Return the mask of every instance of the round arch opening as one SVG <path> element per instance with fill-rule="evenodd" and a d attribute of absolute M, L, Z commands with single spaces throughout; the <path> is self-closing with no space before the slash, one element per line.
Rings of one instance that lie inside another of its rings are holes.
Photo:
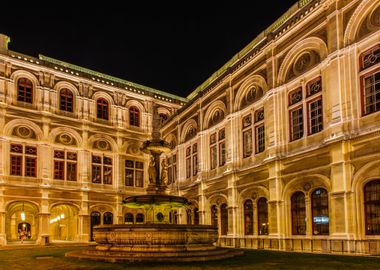
<path fill-rule="evenodd" d="M 61 204 L 53 207 L 50 212 L 50 217 L 49 224 L 50 222 L 49 233 L 52 241 L 75 241 L 79 239 L 77 239 L 78 231 L 78 210 L 74 206 L 65 204 Z"/>

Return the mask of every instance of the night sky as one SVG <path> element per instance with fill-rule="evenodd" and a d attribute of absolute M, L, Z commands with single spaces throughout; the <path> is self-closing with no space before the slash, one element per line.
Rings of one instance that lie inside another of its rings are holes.
<path fill-rule="evenodd" d="M 9 49 L 36 57 L 40 53 L 47 56 L 171 93 L 185 97 L 230 59 L 266 28 L 290 8 L 295 1 L 284 0 L 278 1 L 252 1 L 247 7 L 247 1 L 236 0 L 225 3 L 219 2 L 212 4 L 207 1 L 177 1 L 172 3 L 165 1 L 154 1 L 155 5 L 145 0 L 131 6 L 131 1 L 123 1 L 125 8 L 118 4 L 110 5 L 111 1 L 92 1 L 90 6 L 80 7 L 66 2 L 54 1 L 44 7 L 24 6 L 2 7 L 0 31 L 12 37 Z"/>

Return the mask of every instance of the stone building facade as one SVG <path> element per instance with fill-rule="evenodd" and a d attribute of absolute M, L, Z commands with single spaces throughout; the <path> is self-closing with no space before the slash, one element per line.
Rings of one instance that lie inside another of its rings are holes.
<path fill-rule="evenodd" d="M 91 241 L 91 227 L 98 224 L 144 222 L 144 213 L 124 208 L 121 203 L 125 196 L 144 193 L 148 182 L 147 173 L 149 157 L 140 151 L 141 143 L 151 137 L 153 107 L 157 107 L 162 120 L 162 135 L 174 148 L 166 157 L 171 194 L 186 196 L 192 203 L 190 208 L 173 212 L 170 221 L 174 223 L 212 224 L 219 226 L 219 246 L 288 250 L 309 252 L 375 254 L 380 252 L 380 0 L 301 0 L 186 98 L 182 98 L 40 55 L 38 59 L 7 50 L 7 36 L 0 36 L 0 140 L 0 245 L 19 240 L 19 230 L 30 233 L 30 240 L 42 244 L 47 241 Z"/>
<path fill-rule="evenodd" d="M 363 253 L 380 254 L 380 13 L 380 0 L 345 1 L 337 0 L 317 1 L 301 1 L 293 6 L 287 13 L 260 35 L 188 97 L 190 101 L 164 125 L 163 132 L 167 139 L 177 141 L 177 146 L 170 156 L 175 156 L 178 173 L 174 190 L 192 200 L 194 210 L 180 213 L 181 220 L 219 225 L 220 238 L 218 242 L 220 246 L 289 250 L 310 252 Z"/>

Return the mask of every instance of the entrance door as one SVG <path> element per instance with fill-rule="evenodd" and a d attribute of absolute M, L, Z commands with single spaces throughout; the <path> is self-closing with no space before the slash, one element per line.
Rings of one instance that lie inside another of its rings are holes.
<path fill-rule="evenodd" d="M 22 240 L 27 240 L 31 239 L 31 225 L 29 223 L 23 222 L 18 224 L 18 231 L 19 239 Z"/>
<path fill-rule="evenodd" d="M 101 214 L 98 212 L 92 212 L 91 215 L 91 241 L 94 241 L 93 234 L 93 227 L 99 225 L 100 225 L 101 221 Z"/>

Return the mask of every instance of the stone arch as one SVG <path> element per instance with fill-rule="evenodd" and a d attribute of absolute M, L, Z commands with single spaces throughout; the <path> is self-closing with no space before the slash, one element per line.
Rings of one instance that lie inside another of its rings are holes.
<path fill-rule="evenodd" d="M 171 133 L 165 137 L 165 141 L 169 143 L 173 149 L 178 145 L 178 142 L 176 136 L 172 133 Z"/>
<path fill-rule="evenodd" d="M 250 187 L 245 189 L 240 192 L 239 201 L 240 201 L 239 204 L 242 205 L 243 205 L 245 200 L 250 199 L 253 201 L 257 201 L 260 197 L 264 197 L 268 199 L 269 202 L 269 191 L 266 187 L 262 186 L 253 186 L 255 187 Z"/>
<path fill-rule="evenodd" d="M 355 10 L 348 22 L 344 35 L 344 45 L 346 46 L 351 44 L 356 41 L 357 35 L 358 33 L 362 24 L 369 14 L 377 8 L 380 4 L 380 0 L 363 0 Z"/>
<path fill-rule="evenodd" d="M 110 108 L 110 112 L 111 110 L 111 105 L 114 105 L 114 101 L 112 97 L 107 93 L 102 91 L 98 91 L 93 94 L 92 98 L 95 102 L 95 106 L 96 105 L 96 101 L 101 98 L 103 98 L 109 102 Z"/>
<path fill-rule="evenodd" d="M 49 139 L 50 142 L 53 143 L 57 142 L 57 137 L 61 135 L 66 134 L 75 140 L 75 142 L 71 142 L 65 143 L 64 141 L 59 143 L 66 145 L 73 145 L 78 147 L 82 146 L 82 142 L 83 142 L 80 134 L 76 131 L 70 128 L 64 127 L 57 127 L 59 128 L 55 128 L 50 132 Z"/>
<path fill-rule="evenodd" d="M 118 151 L 118 147 L 116 141 L 110 136 L 103 134 L 94 134 L 96 135 L 92 135 L 88 140 L 88 146 L 93 149 L 97 149 L 105 151 L 109 151 L 116 152 Z M 97 145 L 94 144 L 100 141 L 104 141 L 108 143 L 110 147 L 104 146 L 105 147 Z"/>
<path fill-rule="evenodd" d="M 190 138 L 194 138 L 195 137 L 197 132 L 198 132 L 198 127 L 197 123 L 194 119 L 190 119 L 186 121 L 186 122 L 183 126 L 181 134 L 181 142 L 185 142 L 187 137 L 188 137 L 188 133 L 192 131 L 191 130 L 195 131 L 195 134 Z"/>
<path fill-rule="evenodd" d="M 219 208 L 221 204 L 226 203 L 228 206 L 228 197 L 226 195 L 222 194 L 214 194 L 210 196 L 207 201 L 208 201 L 210 207 L 215 204 L 215 206 L 216 204 Z"/>
<path fill-rule="evenodd" d="M 380 178 L 380 161 L 376 160 L 378 161 L 373 161 L 368 163 L 359 169 L 354 175 L 352 180 L 351 189 L 353 193 L 354 191 L 355 197 L 354 202 L 351 210 L 355 213 L 357 224 L 357 232 L 360 237 L 365 237 L 365 219 L 364 196 L 364 188 L 366 184 L 372 181 Z"/>
<path fill-rule="evenodd" d="M 99 212 L 102 216 L 105 212 L 110 212 L 114 214 L 114 216 L 116 216 L 115 214 L 116 212 L 114 207 L 110 205 L 104 204 L 94 204 L 89 207 L 89 211 L 90 213 L 95 211 Z"/>
<path fill-rule="evenodd" d="M 329 178 L 323 175 L 317 174 L 310 174 L 312 175 L 300 176 L 302 177 L 297 177 L 286 184 L 283 190 L 282 195 L 282 200 L 286 201 L 290 199 L 290 198 L 294 192 L 301 191 L 305 193 L 305 195 L 320 187 L 325 189 L 329 192 L 331 191 L 331 187 L 330 180 Z"/>
<path fill-rule="evenodd" d="M 323 40 L 317 37 L 311 37 L 298 41 L 294 46 L 287 54 L 283 61 L 279 70 L 277 83 L 280 84 L 286 82 L 288 73 L 293 64 L 305 53 L 308 52 L 317 53 L 320 59 L 321 60 L 325 59 L 328 54 L 328 50 L 327 46 Z"/>
<path fill-rule="evenodd" d="M 145 112 L 146 112 L 145 108 L 142 103 L 136 100 L 128 100 L 126 104 L 126 106 L 129 110 L 130 107 L 135 107 L 139 109 L 141 114 Z"/>
<path fill-rule="evenodd" d="M 79 90 L 71 83 L 70 83 L 66 81 L 61 81 L 57 83 L 56 83 L 53 89 L 57 91 L 57 94 L 59 94 L 60 90 L 64 89 L 64 88 L 68 89 L 72 91 L 74 96 L 80 96 Z"/>
<path fill-rule="evenodd" d="M 255 74 L 249 77 L 242 83 L 235 97 L 234 107 L 234 111 L 238 111 L 240 109 L 241 105 L 242 102 L 247 93 L 252 87 L 256 87 L 262 89 L 263 94 L 268 90 L 268 86 L 265 79 L 260 75 Z"/>
<path fill-rule="evenodd" d="M 42 140 L 44 136 L 42 131 L 40 127 L 35 123 L 31 121 L 24 119 L 14 119 L 16 120 L 12 120 L 5 125 L 4 130 L 4 134 L 7 136 L 12 136 L 13 131 L 15 127 L 21 126 L 26 127 L 32 129 L 35 134 L 36 138 L 38 141 Z"/>
<path fill-rule="evenodd" d="M 223 113 L 225 118 L 227 114 L 227 111 L 226 106 L 224 102 L 220 100 L 213 102 L 209 107 L 204 115 L 203 127 L 204 129 L 209 128 L 209 123 L 214 114 L 217 110 L 221 110 Z"/>

